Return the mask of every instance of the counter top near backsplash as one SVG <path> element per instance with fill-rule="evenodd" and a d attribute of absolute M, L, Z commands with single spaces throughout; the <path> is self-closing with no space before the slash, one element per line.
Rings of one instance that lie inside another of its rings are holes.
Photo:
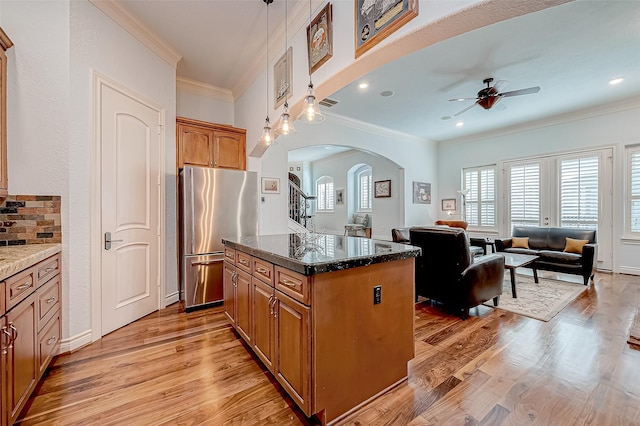
<path fill-rule="evenodd" d="M 3 280 L 59 252 L 63 249 L 61 244 L 32 244 L 30 245 L 8 246 L 0 247 L 0 280 Z"/>

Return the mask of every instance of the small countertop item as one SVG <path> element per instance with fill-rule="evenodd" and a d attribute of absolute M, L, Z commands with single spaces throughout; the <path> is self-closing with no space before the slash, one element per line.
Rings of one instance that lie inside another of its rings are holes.
<path fill-rule="evenodd" d="M 0 280 L 3 280 L 57 253 L 61 252 L 62 248 L 62 244 L 36 244 L 26 245 L 6 246 L 0 247 Z"/>
<path fill-rule="evenodd" d="M 419 256 L 421 252 L 419 247 L 385 241 L 356 237 L 308 233 L 294 234 L 262 235 L 232 239 L 223 238 L 223 242 L 227 247 L 239 250 L 256 257 L 305 275 L 311 275 L 380 263 L 410 258 Z"/>

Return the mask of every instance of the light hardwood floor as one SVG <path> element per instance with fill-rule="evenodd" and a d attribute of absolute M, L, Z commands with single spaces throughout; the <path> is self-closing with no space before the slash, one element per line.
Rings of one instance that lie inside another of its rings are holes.
<path fill-rule="evenodd" d="M 548 323 L 483 306 L 471 310 L 471 317 L 465 322 L 427 303 L 416 304 L 416 357 L 410 362 L 408 380 L 340 422 L 345 425 L 640 425 L 640 350 L 631 348 L 626 342 L 628 331 L 640 302 L 640 276 L 596 274 L 596 283 Z M 186 314 L 174 305 L 114 332 L 97 342 L 74 353 L 57 357 L 21 415 L 22 424 L 143 425 L 228 425 L 304 425 L 310 423 L 227 323 L 221 307 Z"/>

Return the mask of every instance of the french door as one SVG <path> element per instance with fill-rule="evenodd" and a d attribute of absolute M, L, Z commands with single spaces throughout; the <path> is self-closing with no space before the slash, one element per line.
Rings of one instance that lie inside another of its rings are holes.
<path fill-rule="evenodd" d="M 598 269 L 611 270 L 612 264 L 612 148 L 541 157 L 504 162 L 505 180 L 505 228 L 502 233 L 509 235 L 513 226 L 534 226 L 565 227 L 597 230 L 598 248 Z"/>

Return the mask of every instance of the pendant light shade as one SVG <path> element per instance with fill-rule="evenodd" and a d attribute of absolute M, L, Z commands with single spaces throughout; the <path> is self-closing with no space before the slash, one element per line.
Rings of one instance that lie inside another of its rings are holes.
<path fill-rule="evenodd" d="M 269 73 L 269 48 L 268 50 L 269 43 L 268 39 L 269 33 L 269 10 L 268 8 L 269 4 L 273 2 L 273 0 L 263 0 L 266 5 L 266 70 L 266 80 L 265 84 L 266 88 L 266 111 L 267 111 L 265 123 L 262 132 L 261 137 L 259 142 L 267 146 L 275 144 L 273 131 L 271 127 L 268 112 L 269 111 L 268 104 L 268 97 L 269 89 L 268 91 Z"/>
<path fill-rule="evenodd" d="M 302 111 L 298 117 L 299 120 L 306 123 L 321 123 L 325 118 L 320 110 L 318 102 L 315 95 L 313 83 L 311 77 L 311 64 L 309 64 L 309 83 L 307 93 L 305 97 Z M 309 0 L 309 24 L 311 27 L 312 17 L 312 11 L 311 0 Z"/>
<path fill-rule="evenodd" d="M 286 95 L 283 111 L 275 131 L 276 134 L 284 136 L 295 133 L 297 131 L 294 126 L 289 113 L 288 99 L 288 95 Z M 288 2 L 285 0 L 285 57 L 289 60 L 287 56 L 288 32 Z M 285 68 L 287 85 L 291 85 L 291 76 L 289 76 L 289 64 L 286 64 Z"/>
<path fill-rule="evenodd" d="M 297 117 L 304 122 L 311 123 L 313 124 L 322 122 L 325 118 L 320 109 L 315 94 L 312 82 L 310 78 L 307 94 L 304 99 L 303 108 L 301 114 Z"/>
<path fill-rule="evenodd" d="M 296 133 L 297 131 L 294 126 L 293 120 L 291 118 L 289 113 L 288 102 L 285 101 L 284 108 L 280 118 L 280 121 L 275 131 L 276 134 L 285 136 L 291 134 Z"/>

